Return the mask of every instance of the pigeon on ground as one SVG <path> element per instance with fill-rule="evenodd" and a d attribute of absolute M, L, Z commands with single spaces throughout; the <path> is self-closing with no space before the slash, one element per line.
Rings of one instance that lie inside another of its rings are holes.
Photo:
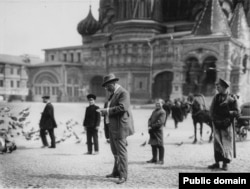
<path fill-rule="evenodd" d="M 177 146 L 181 146 L 183 143 L 183 141 L 181 141 L 181 142 L 176 144 Z"/>
<path fill-rule="evenodd" d="M 140 145 L 141 146 L 145 146 L 147 142 L 147 140 Z"/>

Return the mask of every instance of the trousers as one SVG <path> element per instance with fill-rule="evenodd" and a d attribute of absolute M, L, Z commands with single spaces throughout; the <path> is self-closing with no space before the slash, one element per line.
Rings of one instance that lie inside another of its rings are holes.
<path fill-rule="evenodd" d="M 98 135 L 98 130 L 97 130 L 94 128 L 87 128 L 87 140 L 88 152 L 91 153 L 92 153 L 92 147 L 94 142 L 94 148 L 95 152 L 98 152 L 99 150 Z M 93 139 L 93 144 L 92 141 L 92 137 Z"/>
<path fill-rule="evenodd" d="M 48 146 L 47 138 L 46 135 L 46 131 L 48 131 L 51 141 L 51 147 L 56 147 L 55 139 L 54 130 L 53 128 L 51 129 L 40 129 L 40 135 L 42 142 L 42 143 L 44 146 Z"/>
<path fill-rule="evenodd" d="M 123 178 L 127 179 L 128 171 L 128 163 L 127 152 L 127 148 L 126 150 L 127 143 L 126 139 L 121 139 L 115 138 L 115 136 L 110 132 L 109 131 L 110 140 L 110 144 L 112 153 L 114 157 L 114 165 L 112 173 L 113 175 L 118 176 L 121 178 Z"/>
<path fill-rule="evenodd" d="M 152 154 L 153 158 L 152 159 L 156 161 L 158 160 L 158 150 L 159 152 L 159 161 L 164 161 L 164 153 L 165 149 L 164 151 L 164 146 L 156 145 L 151 145 L 152 149 Z"/>

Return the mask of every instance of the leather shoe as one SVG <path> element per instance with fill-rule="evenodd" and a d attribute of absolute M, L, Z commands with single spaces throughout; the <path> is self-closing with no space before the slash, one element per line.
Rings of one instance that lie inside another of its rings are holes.
<path fill-rule="evenodd" d="M 159 161 L 157 162 L 156 163 L 156 164 L 160 164 L 163 165 L 164 163 L 164 161 Z"/>
<path fill-rule="evenodd" d="M 150 160 L 145 162 L 150 163 L 156 163 L 157 161 L 153 159 Z"/>
<path fill-rule="evenodd" d="M 228 166 L 227 163 L 223 163 L 222 168 L 222 170 L 227 171 L 228 170 Z"/>
<path fill-rule="evenodd" d="M 87 152 L 85 153 L 83 154 L 85 155 L 91 155 L 93 153 Z"/>
<path fill-rule="evenodd" d="M 119 178 L 119 181 L 118 179 L 117 184 L 121 184 L 125 182 L 126 182 L 126 178 Z"/>
<path fill-rule="evenodd" d="M 57 148 L 55 146 L 51 146 L 48 148 Z"/>
<path fill-rule="evenodd" d="M 106 175 L 106 178 L 118 178 L 119 176 L 118 175 L 114 175 L 113 173 Z"/>
<path fill-rule="evenodd" d="M 216 169 L 220 168 L 219 163 L 215 163 L 213 164 L 208 166 L 208 169 Z"/>

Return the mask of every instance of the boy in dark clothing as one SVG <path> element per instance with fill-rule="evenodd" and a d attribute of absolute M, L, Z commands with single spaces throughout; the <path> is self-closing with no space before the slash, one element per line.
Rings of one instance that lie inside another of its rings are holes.
<path fill-rule="evenodd" d="M 87 135 L 87 140 L 88 152 L 84 154 L 92 154 L 92 137 L 94 142 L 94 147 L 95 153 L 94 151 L 93 155 L 95 155 L 99 153 L 98 133 L 100 122 L 100 113 L 96 111 L 99 107 L 95 105 L 96 96 L 93 94 L 86 95 L 89 102 L 89 106 L 86 109 L 85 116 L 84 120 L 83 125 L 86 131 Z"/>

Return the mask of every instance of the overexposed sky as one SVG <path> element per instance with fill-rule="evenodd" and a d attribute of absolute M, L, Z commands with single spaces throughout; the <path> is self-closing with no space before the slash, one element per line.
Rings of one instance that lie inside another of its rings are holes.
<path fill-rule="evenodd" d="M 0 0 L 0 54 L 18 55 L 27 54 L 35 55 L 44 58 L 42 49 L 70 46 L 81 45 L 81 37 L 77 31 L 77 24 L 88 15 L 90 3 L 93 15 L 98 21 L 98 16 L 99 0 Z"/>

